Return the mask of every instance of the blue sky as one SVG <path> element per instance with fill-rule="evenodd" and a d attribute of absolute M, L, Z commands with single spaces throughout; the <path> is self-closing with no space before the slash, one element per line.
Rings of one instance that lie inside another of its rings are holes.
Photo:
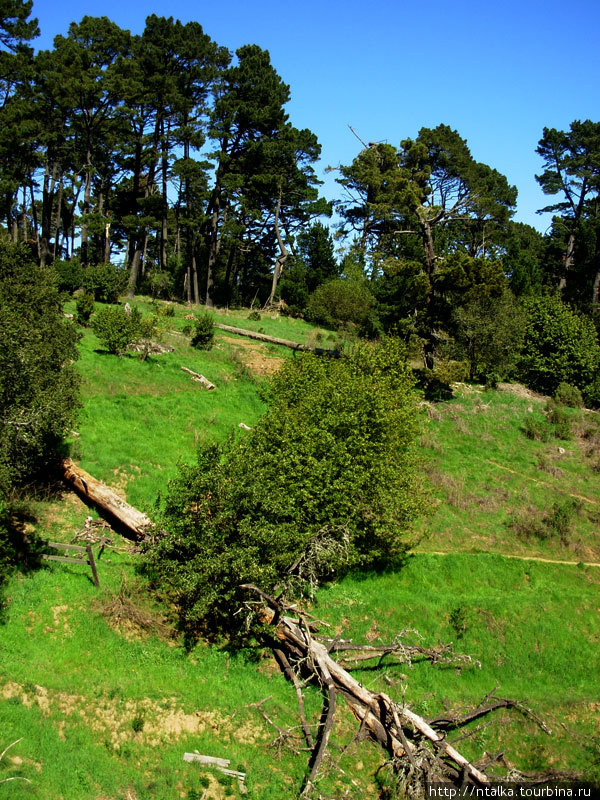
<path fill-rule="evenodd" d="M 232 50 L 251 42 L 269 50 L 273 64 L 292 92 L 288 110 L 292 124 L 315 131 L 323 148 L 319 174 L 325 179 L 324 193 L 331 198 L 338 194 L 333 175 L 324 174 L 325 167 L 350 163 L 362 146 L 347 127 L 350 123 L 364 141 L 386 141 L 396 146 L 401 139 L 416 136 L 420 127 L 448 124 L 466 139 L 475 158 L 501 171 L 519 191 L 516 219 L 545 230 L 550 220 L 534 213 L 550 201 L 540 191 L 533 175 L 542 168 L 535 149 L 545 126 L 566 129 L 574 119 L 600 120 L 600 0 L 507 0 L 502 4 L 472 0 L 388 1 L 369 6 L 364 0 L 288 2 L 284 0 L 228 0 L 200 2 L 142 0 L 64 3 L 59 0 L 34 0 L 33 14 L 38 17 L 42 34 L 35 47 L 50 48 L 54 35 L 66 33 L 69 24 L 85 15 L 105 16 L 133 32 L 141 32 L 150 13 L 200 22 L 208 36 Z"/>

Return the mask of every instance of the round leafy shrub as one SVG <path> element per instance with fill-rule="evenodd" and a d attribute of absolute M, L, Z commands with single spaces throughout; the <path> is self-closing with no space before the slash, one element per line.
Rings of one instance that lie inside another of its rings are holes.
<path fill-rule="evenodd" d="M 208 625 L 230 631 L 245 597 L 239 585 L 250 582 L 269 592 L 276 586 L 290 596 L 299 593 L 322 579 L 354 565 L 370 565 L 400 556 L 415 541 L 408 531 L 412 520 L 422 507 L 422 495 L 416 473 L 415 442 L 419 426 L 411 371 L 398 340 L 386 340 L 381 344 L 363 343 L 338 359 L 307 354 L 288 360 L 272 381 L 268 394 L 269 409 L 252 430 L 229 440 L 225 445 L 212 445 L 199 450 L 197 467 L 183 467 L 178 478 L 170 484 L 160 524 L 169 533 L 148 550 L 147 560 L 157 582 L 177 602 L 184 625 L 191 631 Z"/>
<path fill-rule="evenodd" d="M 154 269 L 150 272 L 147 279 L 147 284 L 153 298 L 159 297 L 164 298 L 169 296 L 171 288 L 172 278 L 171 274 L 167 271 Z"/>
<path fill-rule="evenodd" d="M 261 316 L 259 312 L 254 310 L 248 314 L 248 315 L 247 319 L 253 321 L 259 321 L 261 320 Z"/>
<path fill-rule="evenodd" d="M 69 260 L 58 260 L 54 262 L 53 267 L 56 274 L 57 288 L 61 291 L 65 291 L 72 293 L 81 288 L 83 279 L 83 270 L 79 258 L 76 257 Z"/>
<path fill-rule="evenodd" d="M 194 327 L 194 331 L 191 340 L 191 345 L 197 349 L 210 350 L 214 342 L 214 320 L 211 312 L 204 312 L 195 320 Z"/>
<path fill-rule="evenodd" d="M 374 302 L 374 298 L 366 284 L 362 281 L 349 279 L 335 278 L 317 287 L 313 294 L 309 297 L 307 308 L 307 317 L 313 322 L 335 328 L 348 323 L 359 325 L 366 325 Z"/>
<path fill-rule="evenodd" d="M 583 405 L 583 399 L 581 391 L 576 387 L 565 382 L 561 382 L 558 387 L 553 398 L 560 404 L 574 408 L 581 408 Z"/>
<path fill-rule="evenodd" d="M 76 302 L 77 321 L 84 326 L 88 325 L 91 316 L 95 309 L 94 295 L 85 293 L 78 296 Z"/>
<path fill-rule="evenodd" d="M 93 294 L 95 300 L 99 302 L 110 303 L 116 303 L 121 295 L 125 293 L 128 281 L 128 275 L 126 270 L 111 263 L 104 263 L 100 264 L 87 266 L 83 271 L 82 284 L 84 289 L 89 293 Z"/>
<path fill-rule="evenodd" d="M 122 307 L 118 306 L 112 307 L 104 305 L 95 315 L 91 326 L 103 346 L 107 349 L 109 353 L 119 355 L 125 352 L 129 344 L 133 343 L 139 335 L 140 321 L 140 315 L 136 308 L 130 314 Z"/>
<path fill-rule="evenodd" d="M 545 394 L 553 395 L 560 384 L 564 382 L 584 389 L 592 383 L 600 367 L 600 349 L 595 328 L 591 320 L 576 313 L 555 295 L 527 298 L 524 305 L 527 316 L 525 339 L 518 367 L 519 378 L 530 387 Z"/>

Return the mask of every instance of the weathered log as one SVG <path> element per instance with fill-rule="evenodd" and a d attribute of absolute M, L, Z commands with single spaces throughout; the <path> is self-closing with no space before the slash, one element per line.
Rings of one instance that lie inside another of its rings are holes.
<path fill-rule="evenodd" d="M 333 721 L 336 692 L 345 697 L 351 710 L 373 737 L 393 758 L 401 759 L 405 756 L 412 765 L 416 763 L 417 743 L 422 736 L 433 744 L 435 756 L 448 762 L 447 768 L 453 770 L 455 774 L 479 786 L 485 786 L 491 783 L 487 775 L 471 763 L 423 718 L 404 705 L 393 701 L 386 694 L 372 692 L 360 684 L 337 662 L 333 659 L 326 645 L 314 638 L 308 625 L 303 623 L 302 618 L 296 619 L 284 615 L 284 610 L 278 602 L 252 585 L 246 585 L 241 588 L 255 592 L 268 604 L 263 613 L 263 619 L 274 626 L 275 637 L 282 643 L 281 649 L 287 649 L 298 662 L 310 666 L 315 678 L 327 692 L 327 712 L 322 718 L 320 735 L 313 754 L 311 769 L 304 791 L 314 785 L 318 768 L 322 760 Z"/>
<path fill-rule="evenodd" d="M 250 330 L 242 329 L 218 323 L 215 323 L 214 327 L 238 335 L 288 347 L 292 349 L 304 351 L 313 349 L 306 345 L 294 342 L 293 341 L 270 336 Z"/>
<path fill-rule="evenodd" d="M 131 538 L 138 539 L 143 537 L 152 524 L 148 516 L 130 505 L 107 486 L 76 465 L 71 459 L 64 459 L 63 464 L 63 476 L 66 482 L 72 486 L 84 500 L 92 503 L 105 513 L 114 518 Z"/>
<path fill-rule="evenodd" d="M 214 327 L 237 335 L 244 336 L 261 341 L 287 347 L 296 350 L 313 352 L 319 355 L 327 355 L 339 357 L 339 351 L 335 350 L 315 347 L 268 335 L 244 329 L 241 329 L 215 322 Z"/>
<path fill-rule="evenodd" d="M 203 375 L 195 372 L 186 367 L 181 366 L 181 370 L 191 375 L 193 380 L 200 383 L 208 389 L 206 390 L 213 390 L 217 387 L 212 383 Z"/>

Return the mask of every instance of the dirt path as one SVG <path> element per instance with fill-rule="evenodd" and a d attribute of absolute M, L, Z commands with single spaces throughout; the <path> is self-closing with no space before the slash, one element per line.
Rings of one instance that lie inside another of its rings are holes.
<path fill-rule="evenodd" d="M 600 562 L 587 562 L 579 561 L 559 560 L 533 556 L 525 556 L 495 552 L 494 551 L 474 553 L 468 553 L 457 551 L 411 551 L 415 555 L 437 555 L 441 556 L 454 555 L 471 555 L 475 556 L 482 555 L 497 555 L 506 558 L 527 561 L 576 566 L 580 564 L 591 567 L 600 567 Z"/>
<path fill-rule="evenodd" d="M 485 459 L 486 462 L 498 468 L 520 477 L 524 479 L 541 485 L 553 491 L 555 491 L 583 501 L 593 505 L 600 505 L 600 502 L 594 500 L 582 495 L 572 493 L 562 489 L 545 481 L 528 476 L 521 472 L 515 470 L 490 459 Z"/>

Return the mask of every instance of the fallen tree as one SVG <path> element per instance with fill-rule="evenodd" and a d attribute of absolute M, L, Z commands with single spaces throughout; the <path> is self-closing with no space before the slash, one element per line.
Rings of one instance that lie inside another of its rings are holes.
<path fill-rule="evenodd" d="M 493 696 L 493 691 L 476 707 L 458 715 L 447 715 L 427 720 L 413 711 L 404 703 L 393 700 L 387 693 L 369 691 L 333 658 L 332 653 L 355 653 L 354 660 L 379 659 L 392 655 L 404 663 L 417 659 L 425 659 L 434 663 L 477 664 L 470 657 L 454 653 L 450 645 L 429 648 L 402 643 L 402 633 L 393 644 L 380 646 L 362 645 L 319 635 L 319 624 L 302 614 L 288 615 L 296 607 L 285 606 L 252 584 L 245 584 L 242 588 L 258 597 L 259 614 L 263 622 L 270 626 L 273 641 L 272 649 L 280 668 L 295 687 L 302 730 L 310 755 L 309 771 L 301 790 L 301 796 L 308 796 L 315 786 L 326 753 L 334 723 L 339 697 L 343 698 L 365 732 L 387 752 L 389 765 L 397 780 L 398 787 L 409 796 L 423 796 L 427 783 L 445 783 L 463 786 L 487 787 L 501 779 L 486 772 L 487 766 L 496 762 L 502 756 L 481 758 L 481 763 L 472 763 L 446 737 L 447 730 L 463 728 L 473 721 L 502 708 L 514 708 L 534 721 L 549 735 L 549 729 L 521 702 Z M 311 680 L 320 687 L 324 701 L 317 735 L 314 739 L 305 716 L 301 686 Z M 283 742 L 287 737 L 287 733 L 275 725 Z M 512 772 L 511 778 L 532 778 Z M 261 709 L 262 715 L 270 724 L 274 724 Z"/>
<path fill-rule="evenodd" d="M 272 336 L 245 329 L 241 329 L 215 322 L 214 327 L 234 334 L 290 348 L 296 350 L 314 352 L 319 355 L 339 355 L 339 351 L 328 349 L 311 347 L 311 346 Z"/>
<path fill-rule="evenodd" d="M 137 540 L 144 537 L 148 531 L 153 525 L 149 517 L 132 506 L 120 497 L 111 489 L 75 464 L 71 459 L 67 458 L 62 462 L 63 477 L 65 481 L 77 491 L 84 501 L 93 503 L 101 511 L 117 522 L 129 537 Z"/>

